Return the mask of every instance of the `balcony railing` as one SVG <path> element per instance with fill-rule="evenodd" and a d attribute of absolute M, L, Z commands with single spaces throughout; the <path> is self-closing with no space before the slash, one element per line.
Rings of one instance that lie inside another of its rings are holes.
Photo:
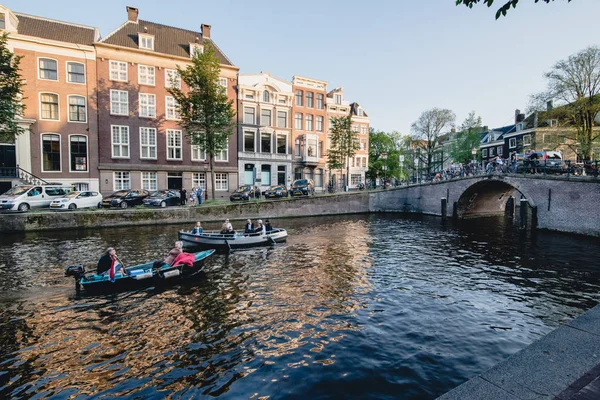
<path fill-rule="evenodd" d="M 0 167 L 0 179 L 18 179 L 27 184 L 37 185 L 48 184 L 48 182 L 17 166 L 15 167 Z"/>

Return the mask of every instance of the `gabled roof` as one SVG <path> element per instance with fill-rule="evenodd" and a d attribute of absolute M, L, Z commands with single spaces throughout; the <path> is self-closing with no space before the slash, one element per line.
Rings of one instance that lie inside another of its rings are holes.
<path fill-rule="evenodd" d="M 139 49 L 138 37 L 138 33 L 154 35 L 154 52 L 164 54 L 189 58 L 190 56 L 190 43 L 194 43 L 199 42 L 205 45 L 211 43 L 215 49 L 215 53 L 222 65 L 234 65 L 224 54 L 212 40 L 208 38 L 202 38 L 202 33 L 141 20 L 136 21 L 128 21 L 99 42 L 113 45 L 135 49 Z"/>
<path fill-rule="evenodd" d="M 503 136 L 509 133 L 515 132 L 516 130 L 516 126 L 517 125 L 514 124 L 510 125 L 497 128 L 494 128 L 482 133 L 481 139 L 481 143 L 484 144 L 489 142 L 488 138 L 493 134 L 495 134 L 498 136 L 492 141 L 496 141 L 502 139 Z"/>
<path fill-rule="evenodd" d="M 99 37 L 98 30 L 93 27 L 75 24 L 19 13 L 14 14 L 19 19 L 17 30 L 19 34 L 52 40 L 65 42 L 84 45 L 92 45 Z"/>
<path fill-rule="evenodd" d="M 359 108 L 363 108 L 356 102 L 354 102 L 350 104 L 351 111 L 350 109 L 350 111 L 351 115 L 355 116 L 366 117 L 368 117 L 368 114 L 363 110 L 363 115 L 361 116 L 358 113 Z"/>

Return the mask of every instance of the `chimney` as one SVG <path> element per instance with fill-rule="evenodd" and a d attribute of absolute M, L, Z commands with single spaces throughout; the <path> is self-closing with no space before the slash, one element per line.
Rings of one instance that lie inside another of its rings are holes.
<path fill-rule="evenodd" d="M 483 126 L 482 131 L 483 132 L 487 132 L 489 131 L 489 127 L 487 126 Z"/>
<path fill-rule="evenodd" d="M 211 27 L 210 25 L 202 24 L 201 25 L 201 30 L 203 39 L 209 39 L 210 37 L 210 33 Z"/>
<path fill-rule="evenodd" d="M 547 111 L 551 111 L 553 108 L 553 102 L 552 100 L 548 100 L 546 105 L 547 107 Z"/>
<path fill-rule="evenodd" d="M 515 124 L 520 121 L 518 121 L 518 120 L 520 112 L 520 111 L 521 110 L 517 109 L 515 111 Z"/>
<path fill-rule="evenodd" d="M 138 15 L 139 11 L 138 8 L 133 7 L 129 6 L 126 6 L 126 8 L 128 16 L 128 21 L 138 22 Z"/>

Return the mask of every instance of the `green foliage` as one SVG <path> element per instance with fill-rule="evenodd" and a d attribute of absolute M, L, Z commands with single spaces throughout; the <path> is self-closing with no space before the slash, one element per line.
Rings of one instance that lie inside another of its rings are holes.
<path fill-rule="evenodd" d="M 420 164 L 424 166 L 429 175 L 432 171 L 435 159 L 438 157 L 438 150 L 442 145 L 441 140 L 442 132 L 453 126 L 456 116 L 450 109 L 444 109 L 434 108 L 423 112 L 417 121 L 412 124 L 413 137 L 413 141 L 416 142 L 416 147 L 421 148 L 420 155 Z"/>
<path fill-rule="evenodd" d="M 190 88 L 187 92 L 175 87 L 167 89 L 178 104 L 178 110 L 181 119 L 180 123 L 190 140 L 191 144 L 196 145 L 207 154 L 210 160 L 210 168 L 212 179 L 212 198 L 215 199 L 215 188 L 214 159 L 215 155 L 227 148 L 229 136 L 233 134 L 235 111 L 233 107 L 233 101 L 228 99 L 226 92 L 219 82 L 220 64 L 213 47 L 210 43 L 205 43 L 204 51 L 196 53 L 192 59 L 192 63 L 184 69 L 177 67 L 182 80 Z"/>
<path fill-rule="evenodd" d="M 469 163 L 472 159 L 472 149 L 475 148 L 479 150 L 482 129 L 481 124 L 482 124 L 481 117 L 475 116 L 475 112 L 472 111 L 461 125 L 456 135 L 455 141 L 452 144 L 450 154 L 452 159 L 457 162 L 465 164 Z"/>
<path fill-rule="evenodd" d="M 330 169 L 342 169 L 345 165 L 347 170 L 346 177 L 346 182 L 348 179 L 349 159 L 355 155 L 360 148 L 358 133 L 352 131 L 351 115 L 343 117 L 334 117 L 331 119 L 330 138 L 330 148 L 327 155 L 327 164 Z"/>
<path fill-rule="evenodd" d="M 399 132 L 395 131 L 389 133 L 382 131 L 378 131 L 371 129 L 369 140 L 369 168 L 366 174 L 371 181 L 379 177 L 383 177 L 401 179 L 405 179 L 408 168 L 407 163 L 409 157 L 405 157 L 405 161 L 404 165 L 400 166 L 400 155 L 406 156 L 408 153 L 405 148 L 404 143 L 405 140 Z"/>
<path fill-rule="evenodd" d="M 512 6 L 512 8 L 516 8 L 517 4 L 518 4 L 519 0 L 509 0 L 497 10 L 495 18 L 497 19 L 501 16 L 505 16 Z M 456 5 L 462 4 L 470 8 L 474 5 L 482 2 L 489 7 L 491 7 L 495 0 L 456 0 Z M 542 0 L 540 1 L 547 3 L 554 1 L 555 0 Z M 540 0 L 533 0 L 537 4 Z M 571 2 L 571 0 L 566 1 Z"/>
<path fill-rule="evenodd" d="M 14 142 L 16 135 L 20 134 L 25 130 L 16 123 L 15 116 L 22 116 L 24 109 L 22 102 L 22 90 L 24 83 L 19 72 L 19 65 L 21 56 L 15 56 L 8 48 L 7 43 L 8 35 L 5 31 L 0 37 L 0 142 Z"/>

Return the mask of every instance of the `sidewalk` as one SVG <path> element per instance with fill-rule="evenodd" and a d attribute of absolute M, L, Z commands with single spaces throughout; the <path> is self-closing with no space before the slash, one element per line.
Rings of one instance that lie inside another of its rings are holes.
<path fill-rule="evenodd" d="M 554 400 L 600 400 L 600 305 L 552 332 L 489 370 L 470 380 L 438 398 L 442 400 L 539 400 L 543 399 Z"/>

